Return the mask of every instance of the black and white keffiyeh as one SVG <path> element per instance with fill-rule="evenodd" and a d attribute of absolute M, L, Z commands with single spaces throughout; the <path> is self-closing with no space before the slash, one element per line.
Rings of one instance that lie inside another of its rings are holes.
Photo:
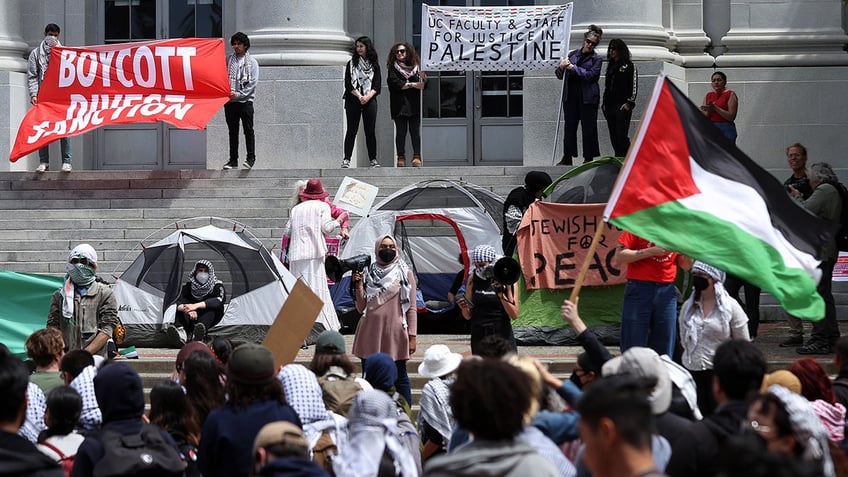
<path fill-rule="evenodd" d="M 18 431 L 18 435 L 28 440 L 33 443 L 37 443 L 38 437 L 41 431 L 45 430 L 47 427 L 44 421 L 44 415 L 46 408 L 46 398 L 39 386 L 30 381 L 27 388 L 27 405 L 25 415 L 25 419 Z"/>
<path fill-rule="evenodd" d="M 198 300 L 202 299 L 210 293 L 219 281 L 215 274 L 214 268 L 211 262 L 207 260 L 200 260 L 196 262 L 193 270 L 189 276 L 189 280 L 191 284 L 191 292 L 193 297 Z M 209 276 L 205 283 L 200 283 L 196 278 L 197 270 L 200 265 L 207 267 Z"/>
<path fill-rule="evenodd" d="M 425 435 L 424 423 L 425 421 L 442 436 L 446 448 L 451 436 L 454 422 L 449 402 L 450 393 L 449 388 L 455 379 L 452 375 L 445 378 L 434 378 L 427 382 L 423 387 L 420 401 L 420 410 L 417 423 L 418 431 L 421 436 Z"/>
<path fill-rule="evenodd" d="M 324 431 L 329 432 L 339 450 L 343 449 L 347 440 L 347 419 L 328 410 L 323 400 L 323 393 L 314 373 L 302 365 L 298 364 L 288 364 L 281 369 L 277 376 L 282 385 L 286 399 L 298 415 L 303 425 L 304 436 L 312 449 Z"/>
<path fill-rule="evenodd" d="M 48 35 L 44 39 L 39 46 L 37 50 L 37 58 L 40 76 L 40 80 L 43 80 L 44 75 L 48 66 L 50 56 L 52 51 L 52 47 L 61 45 L 57 37 Z"/>
<path fill-rule="evenodd" d="M 727 323 L 731 322 L 733 311 L 731 301 L 733 299 L 726 290 L 723 284 L 725 277 L 725 273 L 717 268 L 699 261 L 695 261 L 691 270 L 692 273 L 699 272 L 710 276 L 714 281 L 714 288 L 716 303 L 716 309 L 718 310 L 721 320 Z M 696 302 L 695 297 L 695 293 L 692 293 L 682 306 L 680 314 L 683 318 L 681 332 L 682 340 L 688 345 L 688 349 L 694 349 L 701 333 L 704 329 L 706 316 L 697 316 L 691 311 Z"/>
<path fill-rule="evenodd" d="M 95 366 L 87 366 L 69 385 L 78 392 L 82 399 L 82 410 L 79 421 L 82 427 L 86 430 L 90 430 L 99 428 L 102 422 L 102 414 L 97 401 L 94 388 L 93 380 L 97 373 Z"/>
<path fill-rule="evenodd" d="M 378 260 L 371 264 L 367 271 L 365 279 L 365 296 L 367 302 L 381 295 L 386 294 L 393 294 L 393 285 L 398 283 L 403 314 L 405 316 L 411 305 L 411 284 L 409 280 L 409 268 L 401 256 L 401 251 L 398 247 L 396 257 L 389 263 L 382 263 Z M 385 238 L 391 239 L 397 245 L 397 241 L 389 234 L 378 237 L 375 247 L 374 256 L 378 256 L 379 246 Z"/>
<path fill-rule="evenodd" d="M 228 59 L 228 74 L 231 90 L 237 92 L 241 91 L 241 86 L 250 83 L 252 79 L 251 74 L 251 67 L 250 54 L 246 52 L 242 57 L 234 54 L 230 55 Z"/>
<path fill-rule="evenodd" d="M 796 440 L 802 449 L 800 458 L 805 461 L 818 461 L 822 463 L 824 477 L 835 477 L 835 470 L 829 450 L 828 443 L 828 433 L 809 401 L 805 398 L 796 394 L 782 386 L 776 384 L 770 386 L 767 391 L 781 401 L 789 417 L 791 427 Z"/>
<path fill-rule="evenodd" d="M 363 96 L 372 90 L 372 82 L 374 74 L 374 67 L 366 58 L 360 57 L 358 62 L 355 66 L 353 59 L 349 62 L 351 85 L 358 90 Z"/>

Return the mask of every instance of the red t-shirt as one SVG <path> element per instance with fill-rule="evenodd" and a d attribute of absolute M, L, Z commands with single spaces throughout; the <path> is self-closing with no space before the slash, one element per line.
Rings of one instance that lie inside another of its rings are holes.
<path fill-rule="evenodd" d="M 668 254 L 659 256 L 649 257 L 629 263 L 626 272 L 626 278 L 630 279 L 662 283 L 670 283 L 675 281 L 677 270 L 677 258 L 678 254 L 675 252 L 669 252 Z M 632 250 L 639 250 L 648 248 L 656 245 L 627 231 L 622 231 L 618 242 L 625 247 Z"/>
<path fill-rule="evenodd" d="M 717 94 L 715 91 L 711 91 L 706 94 L 706 104 L 713 103 L 718 107 L 724 110 L 729 110 L 729 100 L 734 91 L 726 89 L 721 94 Z M 716 112 L 711 110 L 708 117 L 711 122 L 729 122 Z"/>

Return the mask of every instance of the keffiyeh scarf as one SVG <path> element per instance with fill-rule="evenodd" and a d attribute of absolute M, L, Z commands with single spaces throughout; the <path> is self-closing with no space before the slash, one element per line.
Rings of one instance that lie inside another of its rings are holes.
<path fill-rule="evenodd" d="M 191 284 L 191 294 L 195 299 L 200 300 L 209 294 L 218 282 L 212 263 L 207 260 L 198 260 L 196 263 L 192 272 L 189 277 L 189 280 Z M 198 265 L 202 265 L 207 267 L 209 276 L 207 282 L 202 284 L 196 280 L 195 276 L 197 272 Z"/>
<path fill-rule="evenodd" d="M 242 85 L 250 83 L 252 79 L 251 74 L 251 67 L 250 54 L 246 52 L 243 56 L 240 57 L 234 54 L 229 56 L 228 63 L 228 74 L 231 90 L 235 92 L 240 92 Z"/>
<path fill-rule="evenodd" d="M 417 65 L 408 65 L 404 63 L 399 61 L 395 61 L 394 66 L 397 71 L 408 80 L 411 77 L 417 74 L 419 70 Z"/>
<path fill-rule="evenodd" d="M 439 433 L 444 438 L 445 448 L 448 445 L 452 432 L 454 422 L 449 402 L 450 393 L 449 388 L 455 379 L 452 375 L 446 378 L 433 378 L 423 387 L 420 402 L 420 410 L 417 424 L 419 435 L 425 436 L 424 421 Z"/>
<path fill-rule="evenodd" d="M 364 95 L 371 91 L 374 72 L 373 65 L 365 58 L 360 57 L 357 64 L 355 66 L 353 59 L 349 63 L 351 82 L 352 86 L 358 90 L 360 94 Z"/>
<path fill-rule="evenodd" d="M 701 262 L 695 262 L 692 268 L 692 272 L 699 272 L 707 274 L 714 279 L 714 286 L 716 301 L 716 309 L 718 310 L 720 318 L 723 322 L 729 324 L 732 318 L 732 308 L 730 300 L 734 300 L 724 288 L 723 281 L 726 274 L 716 268 Z M 683 329 L 681 333 L 686 349 L 694 349 L 704 329 L 706 316 L 697 316 L 691 312 L 696 300 L 694 292 L 684 303 L 681 309 L 681 314 L 683 317 L 682 325 Z"/>
<path fill-rule="evenodd" d="M 346 420 L 341 416 L 336 416 L 326 408 L 323 398 L 323 393 L 314 373 L 302 365 L 298 364 L 290 364 L 283 367 L 278 374 L 278 378 L 281 382 L 286 399 L 298 415 L 303 425 L 303 430 L 311 449 L 320 437 L 323 431 L 330 431 L 336 445 L 340 450 L 344 447 Z"/>
<path fill-rule="evenodd" d="M 397 248 L 397 255 L 391 263 L 385 264 L 375 262 L 368 268 L 365 279 L 365 294 L 366 302 L 376 298 L 388 300 L 395 292 L 393 285 L 398 284 L 404 321 L 407 312 L 411 306 L 411 284 L 408 277 L 410 270 L 401 256 L 401 250 Z M 377 239 L 375 247 L 375 257 L 381 242 L 388 237 L 396 244 L 398 243 L 391 235 L 385 235 Z"/>
<path fill-rule="evenodd" d="M 821 461 L 824 477 L 833 477 L 836 472 L 829 452 L 827 431 L 808 400 L 779 385 L 773 385 L 768 388 L 767 392 L 778 398 L 781 402 L 789 417 L 792 430 L 798 443 L 802 447 L 801 459 L 805 461 Z"/>
<path fill-rule="evenodd" d="M 62 46 L 57 37 L 47 35 L 43 40 L 37 50 L 37 59 L 39 68 L 40 80 L 43 80 L 48 65 L 51 52 L 53 46 Z"/>

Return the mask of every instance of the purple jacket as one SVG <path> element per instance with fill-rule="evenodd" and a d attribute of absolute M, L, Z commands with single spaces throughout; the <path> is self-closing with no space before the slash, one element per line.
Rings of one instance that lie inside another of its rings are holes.
<path fill-rule="evenodd" d="M 585 104 L 600 104 L 600 94 L 599 81 L 603 59 L 600 55 L 593 53 L 581 64 L 578 67 L 577 63 L 580 57 L 580 48 L 569 53 L 568 56 L 570 62 L 576 66 L 570 71 L 557 67 L 555 70 L 556 77 L 561 80 L 565 79 L 563 98 L 563 102 L 567 101 L 568 93 L 568 75 L 577 75 L 580 79 L 583 102 Z"/>

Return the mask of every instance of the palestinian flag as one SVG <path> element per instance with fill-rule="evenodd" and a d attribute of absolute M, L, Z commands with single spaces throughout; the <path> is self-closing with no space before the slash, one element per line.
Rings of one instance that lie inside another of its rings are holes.
<path fill-rule="evenodd" d="M 604 212 L 604 220 L 657 244 L 710 264 L 760 287 L 775 296 L 787 312 L 795 316 L 816 320 L 824 317 L 824 302 L 815 289 L 821 275 L 817 258 L 823 243 L 834 236 L 835 226 L 812 215 L 790 197 L 780 182 L 739 150 L 664 75 L 660 75 L 638 133 Z"/>

